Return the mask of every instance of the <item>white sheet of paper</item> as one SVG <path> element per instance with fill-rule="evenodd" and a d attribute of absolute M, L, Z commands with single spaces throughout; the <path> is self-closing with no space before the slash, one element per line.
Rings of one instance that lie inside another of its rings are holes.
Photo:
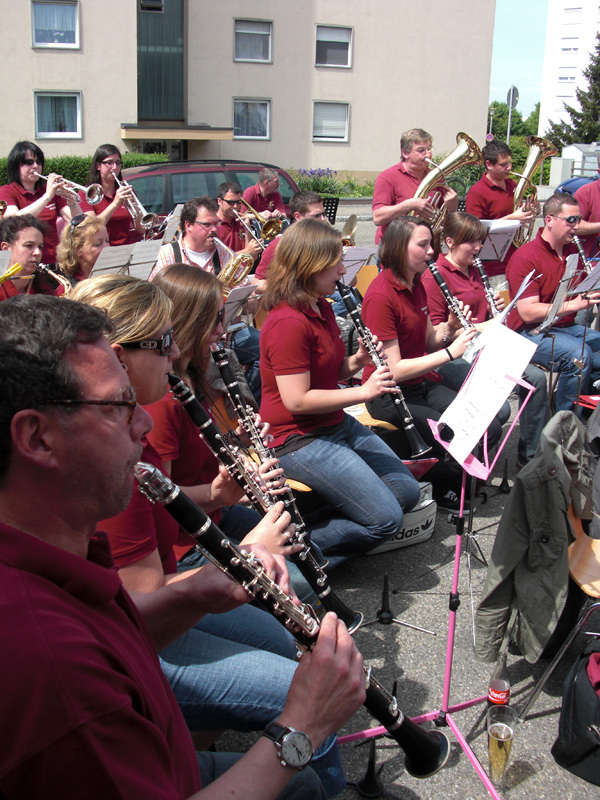
<path fill-rule="evenodd" d="M 446 423 L 455 434 L 448 446 L 448 451 L 458 462 L 462 464 L 481 438 L 507 398 L 530 361 L 536 349 L 536 344 L 502 325 L 491 325 L 481 334 L 482 346 L 479 358 L 456 398 L 446 410 L 440 419 L 439 424 Z"/>
<path fill-rule="evenodd" d="M 513 220 L 482 220 L 483 225 L 488 229 L 488 233 L 481 250 L 478 257 L 483 261 L 496 260 L 502 261 L 520 225 L 519 221 Z"/>

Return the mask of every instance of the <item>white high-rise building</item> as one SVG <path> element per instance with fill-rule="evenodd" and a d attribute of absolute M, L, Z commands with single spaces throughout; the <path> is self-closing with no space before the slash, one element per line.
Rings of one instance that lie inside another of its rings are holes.
<path fill-rule="evenodd" d="M 598 0 L 549 0 L 539 123 L 539 135 L 543 136 L 549 126 L 549 122 L 571 121 L 564 109 L 564 104 L 579 108 L 575 93 L 576 88 L 587 89 L 587 82 L 583 75 L 583 71 L 589 63 L 590 55 L 595 51 L 596 35 L 600 29 L 600 5 Z"/>

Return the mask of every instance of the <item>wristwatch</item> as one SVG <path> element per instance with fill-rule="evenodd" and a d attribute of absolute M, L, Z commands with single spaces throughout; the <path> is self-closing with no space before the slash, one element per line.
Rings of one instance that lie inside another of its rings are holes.
<path fill-rule="evenodd" d="M 309 764 L 314 754 L 314 749 L 309 737 L 306 733 L 273 722 L 266 727 L 262 734 L 274 742 L 278 757 L 282 766 L 289 766 L 301 771 Z"/>

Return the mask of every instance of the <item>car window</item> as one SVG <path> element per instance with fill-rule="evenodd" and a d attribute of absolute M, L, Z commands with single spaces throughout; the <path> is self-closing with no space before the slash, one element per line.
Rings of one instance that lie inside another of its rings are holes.
<path fill-rule="evenodd" d="M 162 213 L 163 197 L 163 175 L 141 175 L 139 176 L 132 176 L 129 181 L 134 189 L 137 196 L 141 203 L 148 212 L 158 213 Z"/>
<path fill-rule="evenodd" d="M 252 171 L 236 171 L 237 181 L 240 185 L 243 191 L 250 186 L 255 185 L 258 181 L 258 170 Z M 283 174 L 278 173 L 280 184 L 278 190 L 282 196 L 283 202 L 287 205 L 296 190 L 289 181 Z"/>
<path fill-rule="evenodd" d="M 209 172 L 198 172 L 172 173 L 171 178 L 172 182 L 173 200 L 174 204 L 183 203 L 192 198 L 207 195 L 212 198 L 217 198 L 217 187 L 228 179 L 223 171 L 211 171 Z"/>

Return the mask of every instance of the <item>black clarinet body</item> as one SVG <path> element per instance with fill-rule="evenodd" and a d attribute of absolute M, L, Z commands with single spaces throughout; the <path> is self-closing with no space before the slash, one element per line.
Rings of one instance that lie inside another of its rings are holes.
<path fill-rule="evenodd" d="M 591 264 L 586 256 L 580 239 L 577 235 L 573 235 L 572 238 L 573 242 L 576 246 L 584 269 L 587 275 L 589 275 L 593 269 Z"/>
<path fill-rule="evenodd" d="M 375 367 L 385 366 L 386 362 L 379 354 L 373 340 L 373 335 L 362 319 L 358 305 L 349 287 L 337 281 L 337 287 L 354 327 L 367 349 Z M 432 450 L 422 439 L 414 424 L 413 418 L 400 387 L 397 383 L 397 391 L 390 394 L 403 429 L 406 434 L 411 450 L 411 457 L 416 460 Z"/>
<path fill-rule="evenodd" d="M 464 330 L 469 331 L 475 327 L 467 318 L 459 304 L 458 300 L 451 292 L 447 284 L 435 264 L 431 263 L 429 265 L 430 271 L 439 287 L 450 310 L 456 316 Z"/>
<path fill-rule="evenodd" d="M 473 263 L 477 269 L 481 278 L 489 309 L 493 317 L 499 316 L 501 312 L 498 308 L 494 297 L 494 293 L 492 289 L 486 272 L 481 259 L 476 256 L 473 259 Z"/>
<path fill-rule="evenodd" d="M 261 562 L 254 555 L 245 553 L 230 541 L 200 508 L 192 501 L 166 476 L 150 464 L 139 461 L 135 468 L 135 476 L 142 492 L 150 501 L 162 504 L 183 529 L 196 540 L 198 549 L 220 569 L 240 584 L 256 598 L 264 608 L 289 630 L 303 650 L 310 650 L 316 642 L 320 625 L 310 606 L 296 604 L 265 572 Z M 423 731 L 400 711 L 396 698 L 379 684 L 373 677 L 370 668 L 366 668 L 367 682 L 367 694 L 364 706 L 384 727 L 405 752 L 407 772 L 416 777 L 424 778 L 436 773 L 447 761 L 450 750 L 449 740 L 441 731 Z"/>
<path fill-rule="evenodd" d="M 262 516 L 279 501 L 278 496 L 266 491 L 252 473 L 247 470 L 235 448 L 228 444 L 208 413 L 188 386 L 177 376 L 170 374 L 168 378 L 173 394 L 187 411 L 210 450 L 248 497 L 253 506 Z M 350 609 L 335 593 L 332 589 L 318 557 L 311 545 L 307 533 L 305 524 L 297 508 L 293 494 L 288 487 L 293 500 L 287 508 L 296 527 L 296 533 L 291 542 L 302 544 L 302 550 L 289 556 L 290 560 L 297 566 L 327 611 L 333 611 L 344 622 L 351 633 L 358 629 L 363 620 L 363 615 Z"/>

